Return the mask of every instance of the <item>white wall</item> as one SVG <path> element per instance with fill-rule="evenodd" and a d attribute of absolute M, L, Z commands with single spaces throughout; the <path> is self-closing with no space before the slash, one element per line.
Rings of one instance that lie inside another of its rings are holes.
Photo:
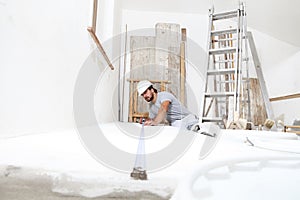
<path fill-rule="evenodd" d="M 1 28 L 0 35 L 0 92 L 1 96 L 0 111 L 0 135 L 15 135 L 46 132 L 54 130 L 71 128 L 74 127 L 73 120 L 72 108 L 74 84 L 79 70 L 87 57 L 95 47 L 86 30 L 90 20 L 90 2 L 83 0 L 66 0 L 62 1 L 58 0 L 49 1 L 31 0 L 26 1 L 20 0 L 10 0 L 0 5 L 0 24 Z"/>
<path fill-rule="evenodd" d="M 296 53 L 290 55 L 287 59 L 275 66 L 274 73 L 269 73 L 274 75 L 272 76 L 273 84 L 272 88 L 275 92 L 271 93 L 271 97 L 275 97 L 279 96 L 292 94 L 300 92 L 300 81 L 299 77 L 300 73 L 299 63 L 300 55 L 299 49 Z M 285 123 L 291 125 L 295 119 L 300 119 L 300 100 L 298 97 L 297 99 L 293 99 L 278 101 L 272 103 L 275 112 L 279 117 L 282 113 L 284 116 Z"/>

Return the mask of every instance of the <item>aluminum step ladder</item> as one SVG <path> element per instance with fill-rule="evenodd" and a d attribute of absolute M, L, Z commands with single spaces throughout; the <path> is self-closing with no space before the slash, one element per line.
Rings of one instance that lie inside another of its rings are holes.
<path fill-rule="evenodd" d="M 258 77 L 261 93 L 264 101 L 264 105 L 266 110 L 268 119 L 274 120 L 275 118 L 273 110 L 271 104 L 267 89 L 262 71 L 261 65 L 259 60 L 255 44 L 252 33 L 249 30 L 247 33 L 247 38 L 249 45 L 251 53 L 253 60 L 254 65 L 257 77 Z M 276 122 L 274 127 L 275 129 L 277 125 Z"/>
<path fill-rule="evenodd" d="M 209 10 L 209 26 L 207 60 L 207 65 L 205 89 L 203 99 L 202 117 L 201 118 L 202 123 L 207 122 L 214 122 L 226 128 L 226 121 L 233 121 L 236 117 L 246 119 L 251 119 L 250 107 L 249 88 L 248 56 L 247 37 L 246 14 L 244 4 L 241 4 L 237 10 L 219 13 L 215 13 L 213 8 Z"/>

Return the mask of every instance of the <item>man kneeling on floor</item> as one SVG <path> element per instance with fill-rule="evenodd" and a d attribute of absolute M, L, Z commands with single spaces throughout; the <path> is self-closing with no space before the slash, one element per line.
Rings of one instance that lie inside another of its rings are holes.
<path fill-rule="evenodd" d="M 179 102 L 179 100 L 172 94 L 168 92 L 159 92 L 154 88 L 152 83 L 148 80 L 144 80 L 139 82 L 137 86 L 138 94 L 144 98 L 149 104 L 149 118 L 145 120 L 144 125 L 153 126 L 157 125 L 161 123 L 166 119 L 171 126 L 178 127 L 183 127 L 189 130 L 196 132 L 200 130 L 199 120 L 197 116 L 191 112 Z"/>

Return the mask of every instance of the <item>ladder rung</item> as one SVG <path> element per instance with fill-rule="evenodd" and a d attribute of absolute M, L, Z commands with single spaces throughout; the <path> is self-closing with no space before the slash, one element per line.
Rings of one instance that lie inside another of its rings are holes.
<path fill-rule="evenodd" d="M 234 96 L 235 93 L 233 92 L 217 92 L 215 93 L 205 93 L 205 97 L 221 97 Z"/>
<path fill-rule="evenodd" d="M 228 47 L 226 48 L 212 49 L 209 50 L 209 53 L 212 54 L 217 54 L 230 53 L 234 53 L 236 51 L 236 47 Z"/>
<path fill-rule="evenodd" d="M 208 70 L 207 73 L 209 75 L 218 75 L 231 74 L 235 73 L 235 69 L 233 68 L 229 68 L 231 69 L 224 69 L 212 70 Z"/>
<path fill-rule="evenodd" d="M 227 80 L 225 81 L 217 81 L 217 83 L 235 83 L 235 80 Z"/>
<path fill-rule="evenodd" d="M 223 105 L 224 104 L 228 102 L 228 100 L 218 100 L 218 103 Z M 250 100 L 241 100 L 241 102 L 246 103 L 250 103 Z"/>
<path fill-rule="evenodd" d="M 228 59 L 226 60 L 215 60 L 215 63 L 228 63 L 235 62 L 235 60 L 233 59 Z"/>
<path fill-rule="evenodd" d="M 231 29 L 217 30 L 211 31 L 211 35 L 214 36 L 223 34 L 236 33 L 237 31 L 237 29 L 235 28 L 229 28 Z"/>
<path fill-rule="evenodd" d="M 211 117 L 213 118 L 206 117 L 202 117 L 202 122 L 223 122 L 223 119 L 219 117 L 213 117 L 215 118 Z"/>
<path fill-rule="evenodd" d="M 235 83 L 235 80 L 228 80 L 226 81 L 217 81 L 217 83 Z M 246 83 L 250 81 L 251 80 L 242 80 L 243 83 Z"/>
<path fill-rule="evenodd" d="M 212 17 L 213 20 L 227 19 L 237 17 L 238 15 L 238 10 L 232 10 L 234 11 L 230 11 L 219 13 L 213 14 Z"/>
<path fill-rule="evenodd" d="M 235 38 L 223 38 L 221 39 L 213 39 L 212 42 L 220 42 L 233 41 L 237 39 Z"/>
<path fill-rule="evenodd" d="M 228 102 L 227 100 L 218 100 L 219 105 L 220 104 L 224 104 Z"/>

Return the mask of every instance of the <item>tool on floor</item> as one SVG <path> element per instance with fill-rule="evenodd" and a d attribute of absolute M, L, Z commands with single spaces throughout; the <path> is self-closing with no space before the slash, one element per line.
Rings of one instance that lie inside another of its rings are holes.
<path fill-rule="evenodd" d="M 221 130 L 219 126 L 212 123 L 204 123 L 200 128 L 200 133 L 207 136 L 205 139 L 205 140 L 200 151 L 199 159 L 203 159 L 209 155 L 215 147 L 221 136 Z"/>

